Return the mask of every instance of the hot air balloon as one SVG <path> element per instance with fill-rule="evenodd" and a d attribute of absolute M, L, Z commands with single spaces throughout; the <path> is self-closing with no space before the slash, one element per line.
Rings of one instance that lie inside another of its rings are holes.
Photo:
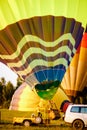
<path fill-rule="evenodd" d="M 73 102 L 75 98 L 75 97 L 80 94 L 86 85 L 87 83 L 87 33 L 84 33 L 81 43 L 81 44 L 78 49 L 73 59 L 72 60 L 70 65 L 66 73 L 65 74 L 65 75 L 61 84 L 63 88 L 66 93 L 70 98 Z"/>
<path fill-rule="evenodd" d="M 32 89 L 35 87 L 36 91 L 40 97 L 47 100 L 52 98 L 56 92 L 71 61 L 71 60 L 75 53 L 80 43 L 83 33 L 83 28 L 86 23 L 86 19 L 85 21 L 86 16 L 84 12 L 87 12 L 86 1 L 76 0 L 75 1 L 71 0 L 66 0 L 62 2 L 61 0 L 37 0 L 25 0 L 27 1 L 23 0 L 22 1 L 18 0 L 5 0 L 1 0 L 0 3 L 0 16 L 1 20 L 0 25 L 0 61 L 7 65 L 8 66 L 14 71 L 23 79 L 27 82 Z"/>
<path fill-rule="evenodd" d="M 33 111 L 44 110 L 49 108 L 52 107 L 50 102 L 47 100 L 45 100 L 41 98 L 37 95 L 36 91 L 33 90 L 33 91 L 29 88 L 28 84 L 26 84 L 25 82 L 20 86 L 18 88 L 13 95 L 10 105 L 9 110 L 13 110 L 24 111 Z M 70 102 L 69 99 L 61 88 L 60 87 L 57 91 L 57 92 L 51 100 L 52 103 L 56 103 L 55 104 L 58 110 L 59 108 L 60 110 L 60 108 L 62 104 L 62 109 L 64 109 L 64 106 L 63 101 L 64 103 L 67 99 L 68 102 Z M 54 105 L 53 107 L 55 107 Z"/>

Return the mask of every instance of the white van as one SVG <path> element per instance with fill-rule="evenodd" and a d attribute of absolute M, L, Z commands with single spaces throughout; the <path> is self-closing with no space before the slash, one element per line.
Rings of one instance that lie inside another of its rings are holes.
<path fill-rule="evenodd" d="M 81 130 L 85 127 L 87 127 L 87 105 L 79 104 L 70 104 L 67 109 L 64 116 L 64 121 L 72 124 L 73 128 L 76 129 Z"/>

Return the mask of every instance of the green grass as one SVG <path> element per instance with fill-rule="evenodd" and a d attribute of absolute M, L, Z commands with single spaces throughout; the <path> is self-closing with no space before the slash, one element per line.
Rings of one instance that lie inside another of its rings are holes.
<path fill-rule="evenodd" d="M 13 117 L 29 117 L 30 116 L 32 112 L 28 112 L 18 111 L 5 109 L 0 109 L 0 118 L 1 122 L 10 123 L 14 122 L 13 121 Z"/>
<path fill-rule="evenodd" d="M 1 130 L 6 130 L 4 129 L 3 128 L 3 127 L 10 130 L 10 129 L 13 130 L 14 129 L 19 130 L 19 127 L 22 129 L 23 127 L 24 129 L 22 130 L 25 130 L 25 127 L 24 126 L 14 126 L 12 125 L 13 119 L 13 117 L 30 117 L 33 112 L 27 112 L 19 111 L 4 109 L 0 109 L 0 120 L 1 118 L 0 130 L 3 129 Z M 58 127 L 66 128 L 67 126 L 67 125 L 62 119 L 61 117 L 59 120 L 51 120 L 51 121 L 50 125 L 46 126 L 41 125 L 40 127 L 36 126 L 38 127 L 31 127 L 28 129 L 30 130 L 30 128 L 32 128 L 32 130 L 40 130 L 38 129 L 45 130 L 49 130 L 49 129 L 46 128 L 50 128 L 50 130 L 51 130 L 52 129 L 53 130 L 54 127 L 55 129 L 56 130 L 57 126 Z"/>
<path fill-rule="evenodd" d="M 10 124 L 6 124 L 8 125 L 0 125 L 0 130 L 8 130 L 6 129 L 11 130 L 72 130 L 72 128 L 71 127 L 63 126 L 45 126 L 47 127 L 42 126 L 38 127 L 40 126 L 32 126 L 28 127 L 22 126 L 14 126 Z"/>

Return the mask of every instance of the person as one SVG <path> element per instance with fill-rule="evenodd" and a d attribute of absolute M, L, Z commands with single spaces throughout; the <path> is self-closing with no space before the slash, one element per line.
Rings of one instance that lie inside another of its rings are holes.
<path fill-rule="evenodd" d="M 42 113 L 40 112 L 38 112 L 38 116 L 42 118 Z"/>
<path fill-rule="evenodd" d="M 33 118 L 35 118 L 36 117 L 34 113 L 30 116 Z"/>

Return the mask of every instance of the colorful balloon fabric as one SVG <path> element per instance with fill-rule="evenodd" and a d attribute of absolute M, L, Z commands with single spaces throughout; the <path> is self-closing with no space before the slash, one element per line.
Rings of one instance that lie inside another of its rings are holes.
<path fill-rule="evenodd" d="M 73 59 L 72 60 L 70 65 L 66 73 L 65 74 L 65 75 L 61 84 L 63 88 L 66 93 L 71 99 L 72 101 L 73 97 L 76 97 L 81 91 L 82 93 L 82 91 L 87 84 L 87 33 L 84 33 L 81 43 L 81 44 L 76 53 Z"/>
<path fill-rule="evenodd" d="M 72 59 L 80 43 L 83 33 L 83 27 L 85 27 L 86 22 L 85 18 L 87 18 L 85 13 L 83 12 L 87 12 L 86 1 L 76 0 L 75 1 L 71 0 L 66 0 L 62 2 L 61 0 L 37 0 L 25 0 L 27 1 L 23 0 L 22 1 L 18 0 L 5 0 L 1 0 L 0 3 L 0 16 L 1 20 L 0 25 L 0 61 L 7 65 L 8 66 L 20 76 L 23 80 L 27 82 L 33 90 L 34 86 L 38 94 L 41 98 L 49 100 L 50 99 L 54 96 L 57 90 Z"/>
<path fill-rule="evenodd" d="M 48 100 L 41 99 L 37 94 L 35 90 L 32 91 L 26 83 L 23 83 L 15 92 L 12 98 L 9 109 L 10 110 L 26 111 L 34 111 L 43 110 L 47 109 L 51 107 L 51 105 Z M 60 87 L 57 91 L 57 92 L 51 100 L 54 104 L 55 103 L 56 106 L 59 110 L 61 106 L 62 104 L 62 108 L 63 110 L 64 103 L 63 106 L 62 103 L 66 100 L 69 102 L 69 99 L 61 88 Z M 53 107 L 55 107 L 54 105 Z"/>

